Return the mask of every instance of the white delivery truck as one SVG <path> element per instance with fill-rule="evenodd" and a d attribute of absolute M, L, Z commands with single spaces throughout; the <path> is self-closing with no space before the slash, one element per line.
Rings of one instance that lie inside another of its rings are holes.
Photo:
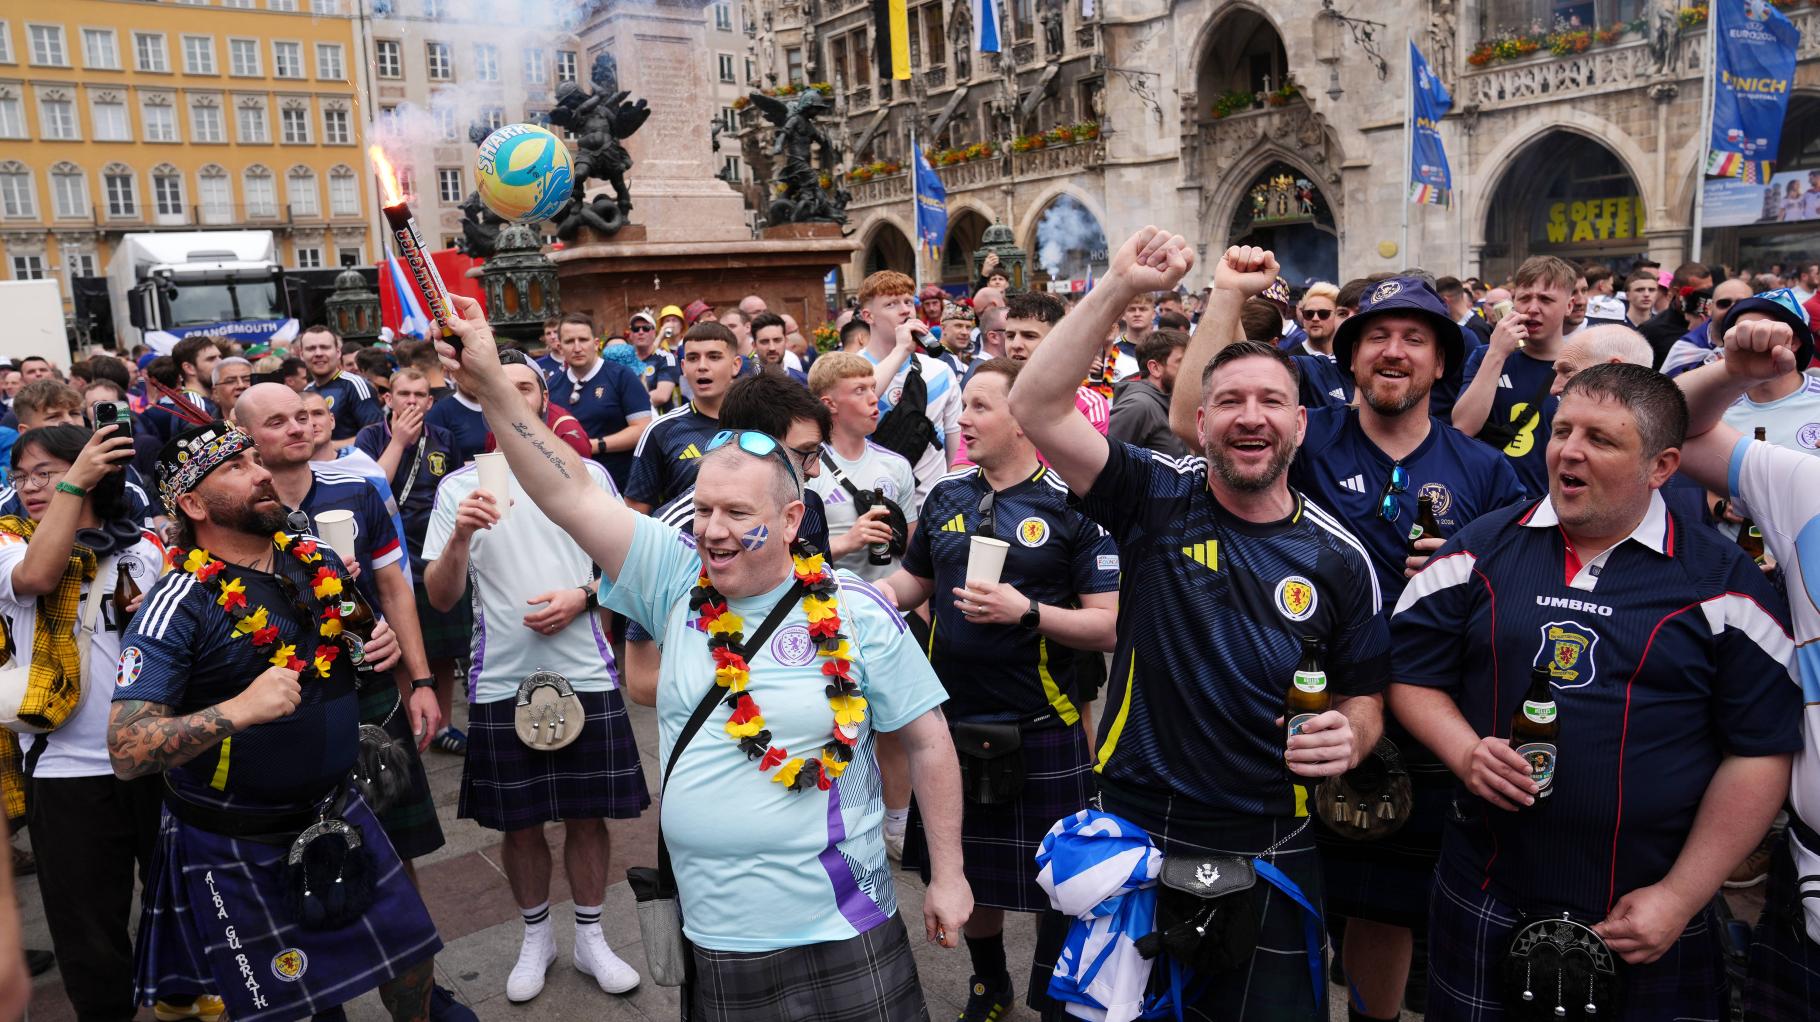
<path fill-rule="evenodd" d="M 198 231 L 125 234 L 115 247 L 107 268 L 109 303 L 122 351 L 143 341 L 156 350 L 168 350 L 170 345 L 190 334 L 214 334 L 248 344 L 287 339 L 297 331 L 288 301 L 273 231 Z"/>
<path fill-rule="evenodd" d="M 0 308 L 5 310 L 7 329 L 0 332 L 0 359 L 15 363 L 27 356 L 41 356 L 62 369 L 69 368 L 71 357 L 59 282 L 53 279 L 0 281 Z"/>

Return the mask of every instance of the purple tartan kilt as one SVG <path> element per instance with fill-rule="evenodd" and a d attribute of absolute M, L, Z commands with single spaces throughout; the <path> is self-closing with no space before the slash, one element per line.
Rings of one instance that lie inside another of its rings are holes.
<path fill-rule="evenodd" d="M 620 691 L 576 692 L 587 716 L 581 735 L 569 745 L 555 752 L 533 751 L 518 739 L 514 726 L 514 697 L 470 705 L 469 744 L 464 763 L 458 814 L 493 830 L 513 831 L 564 819 L 621 819 L 638 817 L 651 803 L 638 750 Z"/>
<path fill-rule="evenodd" d="M 337 930 L 306 930 L 288 920 L 279 867 L 289 847 L 228 838 L 184 825 L 165 812 L 143 908 L 136 950 L 136 998 L 143 1005 L 162 997 L 212 993 L 220 995 L 233 1022 L 268 1022 L 304 1018 L 346 1002 L 393 979 L 442 948 L 436 929 L 379 823 L 357 795 L 351 795 L 345 818 L 360 829 L 364 847 L 372 853 L 377 879 L 373 904 L 359 921 Z"/>
<path fill-rule="evenodd" d="M 1095 790 L 1093 763 L 1083 726 L 1025 730 L 1021 736 L 1026 778 L 1019 799 L 1003 805 L 965 804 L 962 835 L 963 867 L 977 905 L 1038 913 L 1050 908 L 1049 898 L 1036 883 L 1038 869 L 1034 859 L 1043 838 L 1055 823 L 1084 809 Z M 902 864 L 929 879 L 928 855 L 919 811 L 913 801 Z"/>

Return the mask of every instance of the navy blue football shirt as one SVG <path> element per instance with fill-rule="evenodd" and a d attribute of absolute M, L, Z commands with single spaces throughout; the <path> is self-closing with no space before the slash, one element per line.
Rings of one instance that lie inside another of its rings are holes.
<path fill-rule="evenodd" d="M 1331 405 L 1344 406 L 1350 403 L 1354 387 L 1349 373 L 1343 370 L 1331 356 L 1302 352 L 1289 355 L 1298 370 L 1298 400 L 1304 406 L 1310 410 Z"/>
<path fill-rule="evenodd" d="M 1661 881 L 1685 844 L 1703 795 L 1723 757 L 1789 754 L 1801 748 L 1802 694 L 1792 671 L 1794 656 L 1786 604 L 1734 543 L 1670 510 L 1654 495 L 1648 512 L 1631 536 L 1584 564 L 1568 542 L 1550 501 L 1526 502 L 1483 516 L 1451 539 L 1405 589 L 1391 619 L 1397 682 L 1446 690 L 1475 732 L 1505 738 L 1527 688 L 1532 667 L 1546 667 L 1551 677 L 1561 730 L 1550 796 L 1538 806 L 1518 813 L 1497 809 L 1459 789 L 1456 818 L 1448 824 L 1440 867 L 1510 904 L 1544 904 L 1601 919 L 1626 892 Z"/>
<path fill-rule="evenodd" d="M 600 357 L 585 376 L 578 377 L 572 368 L 551 375 L 548 399 L 567 408 L 592 440 L 603 438 L 625 429 L 630 423 L 651 418 L 652 410 L 648 394 L 636 374 L 618 363 Z M 596 459 L 608 472 L 616 487 L 622 488 L 627 484 L 634 453 L 629 450 L 598 455 Z"/>
<path fill-rule="evenodd" d="M 1505 424 L 1518 432 L 1501 451 L 1511 462 L 1526 493 L 1541 494 L 1548 491 L 1545 452 L 1559 399 L 1547 395 L 1554 376 L 1553 362 L 1536 359 L 1519 350 L 1505 360 L 1486 422 Z M 1459 393 L 1463 394 L 1475 379 L 1489 349 L 1488 345 L 1473 349 L 1467 356 Z M 1539 417 L 1530 406 L 1537 393 L 1542 395 L 1542 407 Z"/>
<path fill-rule="evenodd" d="M 425 423 L 417 443 L 401 456 L 398 469 L 389 480 L 403 525 L 414 578 L 421 578 L 426 566 L 421 554 L 437 487 L 445 476 L 459 466 L 453 451 L 453 438 L 445 429 Z M 390 421 L 383 421 L 363 428 L 356 436 L 354 446 L 376 461 L 391 441 L 392 431 Z"/>
<path fill-rule="evenodd" d="M 451 471 L 472 461 L 475 455 L 484 452 L 490 432 L 479 404 L 458 392 L 452 392 L 434 403 L 425 416 L 425 423 L 446 430 L 450 437 L 455 464 L 451 467 Z"/>
<path fill-rule="evenodd" d="M 675 499 L 678 494 L 693 486 L 700 459 L 709 442 L 720 429 L 718 418 L 701 413 L 691 402 L 656 419 L 641 436 L 633 454 L 633 465 L 624 493 L 626 500 L 659 507 Z"/>
<path fill-rule="evenodd" d="M 334 420 L 332 439 L 343 440 L 351 438 L 364 426 L 380 421 L 384 415 L 371 386 L 365 378 L 357 374 L 338 372 L 336 376 L 325 382 L 312 382 L 308 389 L 322 395 Z"/>

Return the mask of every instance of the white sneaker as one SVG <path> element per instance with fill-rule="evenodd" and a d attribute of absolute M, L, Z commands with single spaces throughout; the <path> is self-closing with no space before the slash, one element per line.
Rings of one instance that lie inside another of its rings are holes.
<path fill-rule="evenodd" d="M 546 924 L 536 929 L 527 929 L 518 957 L 507 980 L 506 995 L 510 1002 L 526 1002 L 537 996 L 543 989 L 548 968 L 556 960 L 558 953 L 550 926 Z"/>
<path fill-rule="evenodd" d="M 598 926 L 576 928 L 573 962 L 579 971 L 594 978 L 602 990 L 611 994 L 626 993 L 639 985 L 641 978 L 635 968 L 622 960 L 611 950 Z"/>

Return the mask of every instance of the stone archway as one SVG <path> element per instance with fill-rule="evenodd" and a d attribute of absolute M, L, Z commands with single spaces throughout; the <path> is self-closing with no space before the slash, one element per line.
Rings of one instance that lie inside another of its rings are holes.
<path fill-rule="evenodd" d="M 878 223 L 865 247 L 862 267 L 864 276 L 883 270 L 892 270 L 909 275 L 914 275 L 916 264 L 915 251 L 907 235 L 894 223 L 888 220 L 883 220 Z"/>
<path fill-rule="evenodd" d="M 1616 262 L 1647 249 L 1648 204 L 1637 176 L 1615 150 L 1598 140 L 1573 130 L 1552 129 L 1541 134 L 1504 163 L 1504 173 L 1487 195 L 1482 222 L 1484 242 L 1480 259 L 1481 273 L 1488 279 L 1500 279 L 1511 274 L 1526 256 L 1552 254 L 1573 262 Z"/>
<path fill-rule="evenodd" d="M 947 237 L 943 243 L 940 279 L 943 284 L 969 283 L 972 270 L 972 254 L 980 245 L 983 234 L 992 222 L 988 215 L 971 205 L 951 208 Z"/>
<path fill-rule="evenodd" d="M 1335 220 L 1325 192 L 1295 166 L 1283 160 L 1275 160 L 1253 175 L 1243 197 L 1230 218 L 1227 234 L 1231 244 L 1256 245 L 1273 251 L 1281 267 L 1281 276 L 1295 288 L 1312 281 L 1339 281 L 1339 243 Z"/>

